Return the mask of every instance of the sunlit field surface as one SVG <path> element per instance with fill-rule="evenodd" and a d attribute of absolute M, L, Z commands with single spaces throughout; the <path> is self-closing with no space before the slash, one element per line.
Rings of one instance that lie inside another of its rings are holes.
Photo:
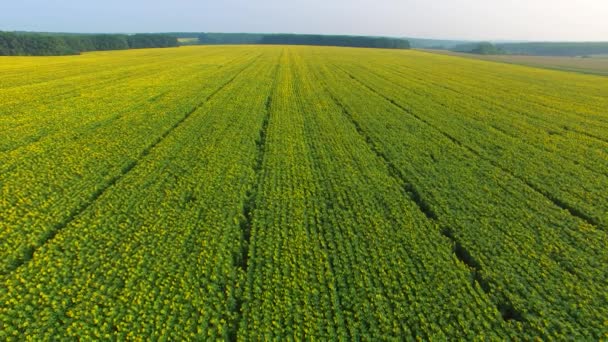
<path fill-rule="evenodd" d="M 388 340 L 392 339 L 465 340 L 596 340 L 608 337 L 608 78 L 402 50 L 269 46 L 215 46 L 88 53 L 69 57 L 0 57 L 0 340 L 130 339 L 159 340 Z"/>
<path fill-rule="evenodd" d="M 554 56 L 535 56 L 513 55 L 483 55 L 468 53 L 462 53 L 445 50 L 423 50 L 429 52 L 448 55 L 478 59 L 483 60 L 517 64 L 550 69 L 576 72 L 581 73 L 608 76 L 608 55 L 578 56 L 580 57 Z"/>

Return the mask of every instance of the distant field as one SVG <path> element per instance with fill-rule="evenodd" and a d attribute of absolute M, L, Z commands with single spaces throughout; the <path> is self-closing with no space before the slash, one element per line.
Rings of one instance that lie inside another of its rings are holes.
<path fill-rule="evenodd" d="M 0 57 L 0 327 L 0 340 L 243 340 L 395 341 L 402 340 L 599 340 L 608 338 L 608 111 L 608 81 L 602 77 L 488 62 L 416 51 L 292 46 L 190 47 L 105 52 L 66 57 Z"/>
<path fill-rule="evenodd" d="M 199 39 L 197 38 L 178 38 L 178 42 L 181 44 L 186 44 L 186 45 L 190 44 L 194 44 L 198 43 Z"/>
<path fill-rule="evenodd" d="M 457 56 L 485 60 L 509 63 L 559 70 L 608 76 L 608 55 L 599 55 L 584 57 L 564 57 L 542 56 L 497 55 L 483 55 L 455 52 L 444 50 L 422 50 L 434 53 Z"/>

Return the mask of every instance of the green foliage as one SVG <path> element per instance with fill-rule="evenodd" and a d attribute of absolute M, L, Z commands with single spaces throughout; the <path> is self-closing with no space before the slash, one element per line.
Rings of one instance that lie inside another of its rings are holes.
<path fill-rule="evenodd" d="M 600 340 L 606 337 L 608 310 L 606 300 L 608 154 L 607 83 L 601 78 L 410 51 L 260 45 L 231 47 L 222 46 L 92 53 L 81 58 L 3 57 L 0 66 L 0 123 L 3 137 L 0 141 L 0 340 L 368 340 Z"/>
<path fill-rule="evenodd" d="M 455 47 L 459 45 L 470 43 L 466 41 L 446 40 L 428 39 L 412 38 L 408 37 L 404 39 L 407 39 L 410 43 L 412 48 L 427 49 L 450 49 Z"/>
<path fill-rule="evenodd" d="M 79 52 L 79 50 L 75 50 L 73 47 L 60 37 L 50 35 L 34 34 L 17 34 L 6 32 L 0 32 L 0 55 L 40 55 L 44 56 L 57 55 L 64 55 L 75 54 Z"/>
<path fill-rule="evenodd" d="M 199 36 L 199 42 L 204 45 L 233 44 L 262 44 L 285 45 L 308 45 L 331 46 L 358 47 L 382 48 L 397 49 L 406 49 L 410 48 L 409 42 L 405 39 L 381 37 L 353 36 L 325 35 L 287 34 L 257 34 L 235 33 L 204 33 Z"/>
<path fill-rule="evenodd" d="M 372 145 L 393 164 L 398 174 L 411 181 L 421 210 L 429 207 L 433 214 L 428 216 L 446 229 L 445 235 L 455 243 L 455 256 L 474 270 L 472 277 L 482 290 L 487 293 L 510 326 L 521 336 L 550 338 L 598 339 L 606 330 L 604 318 L 608 313 L 608 306 L 600 304 L 605 294 L 606 273 L 596 269 L 608 259 L 605 251 L 608 203 L 603 191 L 608 185 L 608 177 L 601 171 L 606 168 L 605 150 L 596 155 L 608 138 L 601 108 L 608 104 L 605 98 L 596 103 L 598 95 L 608 90 L 599 78 L 547 71 L 532 71 L 516 67 L 434 55 L 386 58 L 371 67 L 362 62 L 365 53 L 353 53 L 352 57 L 308 55 L 314 65 L 331 64 L 336 68 L 317 68 L 325 72 L 318 77 L 327 81 Z M 527 95 L 521 97 L 515 95 L 524 88 Z M 580 155 L 583 149 L 596 157 Z M 586 304 L 580 304 L 581 298 L 590 298 Z M 576 306 L 576 314 L 569 310 Z"/>
<path fill-rule="evenodd" d="M 128 36 L 119 34 L 108 34 L 82 35 L 72 34 L 70 35 L 58 34 L 20 33 L 0 32 L 0 55 L 10 56 L 13 55 L 37 55 L 41 56 L 64 55 L 70 55 L 88 51 L 121 50 L 132 48 L 150 48 L 173 47 L 178 46 L 177 38 L 168 35 L 160 34 L 137 34 Z"/>
<path fill-rule="evenodd" d="M 505 54 L 504 50 L 503 50 L 488 42 L 485 42 L 481 43 L 470 52 L 472 53 L 484 55 L 494 55 Z"/>
<path fill-rule="evenodd" d="M 504 50 L 489 42 L 482 42 L 480 43 L 459 45 L 453 49 L 454 51 L 470 53 L 482 55 L 498 55 L 505 54 Z"/>
<path fill-rule="evenodd" d="M 608 42 L 548 42 L 512 43 L 498 43 L 494 44 L 485 42 L 479 43 L 468 43 L 460 44 L 450 48 L 450 50 L 458 52 L 465 52 L 489 55 L 503 54 L 518 55 L 545 56 L 579 56 L 603 54 L 608 54 Z"/>
<path fill-rule="evenodd" d="M 311 35 L 283 34 L 265 35 L 259 43 L 263 44 L 290 45 L 308 45 L 331 46 L 362 47 L 400 49 L 409 49 L 409 42 L 403 39 L 380 37 L 350 36 Z"/>
<path fill-rule="evenodd" d="M 129 48 L 133 49 L 138 48 L 157 48 L 176 47 L 179 45 L 177 39 L 172 36 L 161 34 L 135 34 L 127 37 L 128 44 Z"/>
<path fill-rule="evenodd" d="M 199 43 L 203 45 L 229 45 L 252 44 L 258 44 L 264 36 L 263 34 L 237 33 L 202 33 L 198 36 L 199 40 Z"/>
<path fill-rule="evenodd" d="M 551 56 L 578 56 L 602 54 L 608 54 L 608 42 L 535 42 L 531 43 L 508 43 L 498 44 L 499 48 L 504 50 L 507 54 L 528 55 Z"/>

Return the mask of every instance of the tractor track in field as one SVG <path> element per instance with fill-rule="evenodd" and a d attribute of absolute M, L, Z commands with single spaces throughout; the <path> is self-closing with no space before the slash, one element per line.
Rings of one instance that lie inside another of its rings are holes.
<path fill-rule="evenodd" d="M 241 269 L 244 273 L 247 281 L 249 269 L 249 258 L 251 250 L 251 236 L 254 223 L 253 217 L 257 206 L 257 192 L 261 182 L 262 177 L 261 173 L 266 151 L 267 132 L 271 115 L 271 111 L 273 96 L 278 83 L 277 77 L 280 66 L 281 55 L 272 73 L 272 85 L 264 106 L 264 116 L 255 142 L 256 146 L 256 154 L 252 168 L 254 172 L 254 182 L 251 187 L 247 191 L 243 201 L 242 216 L 239 224 L 242 232 L 242 243 L 241 254 L 235 262 L 235 266 Z M 236 341 L 239 329 L 239 325 L 243 317 L 243 306 L 245 301 L 242 294 L 236 296 L 236 305 L 234 310 L 236 314 L 233 326 L 228 335 L 228 341 Z M 246 285 L 244 283 L 243 292 Z"/>
<path fill-rule="evenodd" d="M 132 160 L 121 168 L 120 172 L 100 187 L 90 195 L 88 199 L 84 201 L 70 212 L 64 219 L 52 226 L 52 229 L 44 232 L 35 244 L 22 248 L 22 253 L 15 259 L 9 262 L 8 268 L 2 275 L 9 274 L 15 271 L 20 267 L 26 264 L 33 258 L 35 253 L 43 246 L 52 240 L 56 235 L 96 202 L 100 197 L 114 185 L 128 174 L 143 159 L 151 153 L 153 149 L 163 141 L 194 113 L 230 84 L 247 69 L 258 60 L 261 55 L 258 55 L 250 62 L 238 71 L 230 79 L 208 95 L 201 101 L 139 153 L 136 159 Z"/>

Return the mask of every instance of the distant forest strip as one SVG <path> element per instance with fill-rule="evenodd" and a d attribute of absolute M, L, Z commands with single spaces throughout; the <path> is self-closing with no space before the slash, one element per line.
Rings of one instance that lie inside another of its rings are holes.
<path fill-rule="evenodd" d="M 432 53 L 489 61 L 528 66 L 532 67 L 594 75 L 608 76 L 608 55 L 599 55 L 590 57 L 570 56 L 546 56 L 516 55 L 500 54 L 488 55 L 458 52 L 448 50 L 434 49 L 420 49 L 420 51 L 424 51 Z"/>
<path fill-rule="evenodd" d="M 400 49 L 410 49 L 409 40 L 398 38 L 363 36 L 327 35 L 297 34 L 259 34 L 237 33 L 203 33 L 198 36 L 200 45 L 245 44 L 294 45 L 340 46 L 341 47 L 362 47 L 377 48 Z"/>
<path fill-rule="evenodd" d="M 66 55 L 76 55 L 88 51 L 119 50 L 143 48 L 153 48 L 178 47 L 177 37 L 164 34 L 136 34 L 132 35 L 120 34 L 79 34 L 23 33 L 0 32 L 0 55 L 9 56 L 43 56 Z"/>
<path fill-rule="evenodd" d="M 519 43 L 498 43 L 494 44 L 487 42 L 471 43 L 458 45 L 449 49 L 456 52 L 462 52 L 486 55 L 502 55 L 500 54 L 510 55 L 548 56 L 562 56 L 566 57 L 599 55 L 608 54 L 608 42 L 541 42 Z"/>

